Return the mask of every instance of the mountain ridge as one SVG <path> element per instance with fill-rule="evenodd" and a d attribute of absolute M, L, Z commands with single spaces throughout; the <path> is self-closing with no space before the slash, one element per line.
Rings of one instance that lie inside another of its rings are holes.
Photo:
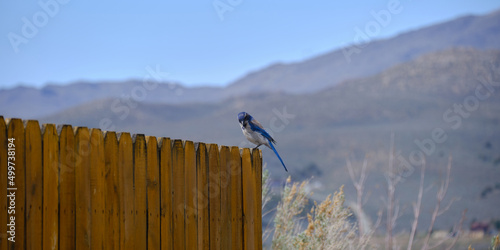
<path fill-rule="evenodd" d="M 472 47 L 484 49 L 500 49 L 500 11 L 496 11 L 483 16 L 469 15 L 433 25 L 402 33 L 393 37 L 372 41 L 363 45 L 358 54 L 351 54 L 351 60 L 346 59 L 344 51 L 358 47 L 361 45 L 353 45 L 319 55 L 301 62 L 286 64 L 278 63 L 255 72 L 250 73 L 232 83 L 229 88 L 247 89 L 256 87 L 249 83 L 259 82 L 257 89 L 271 91 L 279 89 L 285 89 L 291 93 L 312 92 L 317 91 L 327 86 L 331 86 L 348 79 L 369 76 L 398 63 L 410 60 L 424 53 L 442 50 L 452 47 Z M 303 75 L 304 68 L 309 69 L 314 69 L 315 72 L 307 72 L 307 76 Z"/>
<path fill-rule="evenodd" d="M 32 119 L 54 114 L 66 109 L 101 99 L 113 99 L 117 100 L 126 99 L 136 102 L 181 104 L 186 103 L 215 103 L 224 99 L 259 92 L 286 92 L 295 94 L 308 93 L 313 93 L 351 79 L 370 76 L 397 64 L 414 58 L 425 53 L 460 46 L 466 46 L 481 49 L 500 49 L 500 10 L 483 16 L 466 16 L 400 34 L 393 37 L 373 41 L 364 45 L 359 54 L 353 54 L 350 64 L 346 59 L 342 49 L 334 50 L 299 62 L 289 63 L 276 63 L 264 68 L 250 72 L 225 87 L 197 87 L 189 88 L 174 82 L 157 82 L 157 87 L 153 89 L 147 87 L 149 83 L 138 80 L 132 80 L 117 82 L 108 81 L 93 83 L 80 81 L 67 85 L 47 85 L 40 89 L 22 86 L 10 89 L 0 89 L 0 114 L 8 117 L 15 116 Z"/>

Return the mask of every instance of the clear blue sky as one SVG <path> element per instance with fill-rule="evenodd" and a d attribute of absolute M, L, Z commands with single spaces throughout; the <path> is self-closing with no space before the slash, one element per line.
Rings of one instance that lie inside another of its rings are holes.
<path fill-rule="evenodd" d="M 124 80 L 134 78 L 141 79 L 148 73 L 146 68 L 159 66 L 160 70 L 169 73 L 165 80 L 178 81 L 188 86 L 207 85 L 224 86 L 251 71 L 260 69 L 272 63 L 300 61 L 353 43 L 355 26 L 364 29 L 367 23 L 376 20 L 370 13 L 388 9 L 388 4 L 400 4 L 400 13 L 391 14 L 391 20 L 370 38 L 379 39 L 467 14 L 485 14 L 500 8 L 500 0 L 438 1 L 385 0 L 355 1 L 295 1 L 251 0 L 159 1 L 148 0 L 142 1 L 48 0 L 32 1 L 0 0 L 0 88 L 6 88 L 21 84 L 31 86 L 42 86 L 48 83 L 64 84 L 80 80 Z M 228 8 L 221 19 L 213 4 Z"/>

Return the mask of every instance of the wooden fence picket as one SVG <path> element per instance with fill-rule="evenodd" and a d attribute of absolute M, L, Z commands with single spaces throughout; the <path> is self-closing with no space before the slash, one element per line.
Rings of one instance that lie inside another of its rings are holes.
<path fill-rule="evenodd" d="M 173 216 L 172 214 L 173 222 L 173 249 L 185 249 L 185 215 L 184 210 L 185 212 L 185 185 L 184 181 L 185 177 L 184 158 L 184 151 L 183 142 L 180 140 L 174 140 L 172 147 L 172 193 L 173 197 L 172 198 L 173 202 L 172 207 Z"/>
<path fill-rule="evenodd" d="M 134 136 L 134 191 L 135 225 L 135 247 L 138 249 L 147 249 L 147 213 L 146 172 L 146 145 L 145 136 L 141 134 Z"/>
<path fill-rule="evenodd" d="M 105 177 L 105 159 L 104 138 L 102 132 L 98 129 L 92 129 L 90 133 L 90 198 L 91 204 L 90 208 L 91 220 L 91 232 L 92 230 L 91 245 L 91 249 L 103 249 L 105 244 L 105 233 L 107 229 L 105 221 L 105 202 L 106 198 Z"/>
<path fill-rule="evenodd" d="M 8 123 L 8 138 L 13 138 L 15 147 L 15 179 L 13 180 L 14 186 L 10 185 L 12 180 L 8 180 L 8 188 L 14 187 L 15 197 L 15 213 L 9 213 L 8 216 L 14 216 L 15 220 L 15 242 L 11 241 L 7 241 L 7 249 L 24 249 L 25 247 L 26 234 L 25 215 L 25 199 L 26 195 L 25 176 L 26 165 L 25 150 L 25 128 L 22 120 L 18 119 L 11 119 Z M 6 174 L 3 178 L 7 178 Z M 8 190 L 10 195 L 11 190 Z"/>
<path fill-rule="evenodd" d="M 4 119 L 0 115 L 0 176 L 3 176 L 0 179 L 0 249 L 7 249 L 7 241 L 8 235 L 7 233 L 8 229 L 8 211 L 7 207 L 8 197 L 7 198 L 8 193 L 7 189 L 8 181 L 7 177 L 8 175 L 8 158 L 7 160 L 8 152 L 8 148 L 7 125 Z"/>
<path fill-rule="evenodd" d="M 75 164 L 77 157 L 76 157 L 74 132 L 72 127 L 68 125 L 63 125 L 60 132 L 59 145 L 60 160 L 59 177 L 60 215 L 59 221 L 60 227 L 60 237 L 59 235 L 60 243 L 60 249 L 70 249 L 74 248 L 76 236 L 75 224 L 76 216 L 75 183 Z"/>
<path fill-rule="evenodd" d="M 90 249 L 91 245 L 91 235 L 90 190 L 90 136 L 89 129 L 85 127 L 77 127 L 75 133 L 75 193 L 76 221 L 75 225 L 76 231 L 75 239 L 76 241 L 76 249 Z"/>
<path fill-rule="evenodd" d="M 255 206 L 257 205 L 255 199 L 256 196 L 255 191 L 255 184 L 253 181 L 255 178 L 255 173 L 252 169 L 252 162 L 251 153 L 248 148 L 244 148 L 242 154 L 242 162 L 243 176 L 246 176 L 242 180 L 243 209 L 243 243 L 244 241 L 243 249 L 255 249 L 257 243 L 255 239 L 256 237 L 254 229 L 255 227 Z"/>
<path fill-rule="evenodd" d="M 197 212 L 196 201 L 197 197 L 196 166 L 196 153 L 194 143 L 190 141 L 185 141 L 184 163 L 185 175 L 185 229 L 186 245 L 186 249 L 196 249 L 197 245 Z"/>
<path fill-rule="evenodd" d="M 172 206 L 173 202 L 172 195 L 172 153 L 171 140 L 168 138 L 163 138 L 159 140 L 160 154 L 159 160 L 160 162 L 160 214 L 161 216 L 160 221 L 161 245 L 161 249 L 173 249 L 173 229 Z"/>
<path fill-rule="evenodd" d="M 156 137 L 151 136 L 147 136 L 146 139 L 147 161 L 147 181 L 146 179 L 147 187 L 147 206 L 148 210 L 147 237 L 148 249 L 153 250 L 161 248 L 160 241 L 160 179 L 158 160 L 158 143 Z"/>
<path fill-rule="evenodd" d="M 197 208 L 198 222 L 197 235 L 198 249 L 208 249 L 210 245 L 209 242 L 210 238 L 209 229 L 209 200 L 208 171 L 208 158 L 206 144 L 204 143 L 198 143 L 196 153 L 196 163 L 197 167 L 196 171 L 197 177 Z"/>
<path fill-rule="evenodd" d="M 119 193 L 121 194 L 120 205 L 120 249 L 135 249 L 135 213 L 134 202 L 135 202 L 133 182 L 133 148 L 132 139 L 129 133 L 121 133 L 119 136 L 118 161 L 118 167 L 120 175 L 119 178 Z"/>
<path fill-rule="evenodd" d="M 242 181 L 242 171 L 241 169 L 242 165 L 240 153 L 240 149 L 237 147 L 231 147 L 230 174 L 231 177 L 230 182 L 231 223 L 231 249 L 243 249 L 243 212 Z"/>
<path fill-rule="evenodd" d="M 42 178 L 43 174 L 42 163 L 42 137 L 39 122 L 32 120 L 27 122 L 25 130 L 26 158 L 25 156 L 26 166 L 31 166 L 26 169 L 26 185 L 28 192 L 26 192 L 26 245 L 27 249 L 34 249 L 42 246 L 43 231 L 42 224 L 42 210 L 43 206 L 42 195 L 43 187 Z"/>
<path fill-rule="evenodd" d="M 42 129 L 43 133 L 43 249 L 58 249 L 59 247 L 59 198 L 59 138 L 57 132 L 56 126 L 52 124 L 45 124 Z"/>
<path fill-rule="evenodd" d="M 220 180 L 220 185 L 221 207 L 220 205 L 221 213 L 220 221 L 221 235 L 221 249 L 230 249 L 231 239 L 231 223 L 230 219 L 231 211 L 229 199 L 230 171 L 230 154 L 229 147 L 225 146 L 221 146 L 219 149 L 219 162 L 220 168 L 219 172 Z"/>
<path fill-rule="evenodd" d="M 210 223 L 209 227 L 210 235 L 210 249 L 220 249 L 221 245 L 221 206 L 220 167 L 218 146 L 215 144 L 210 144 L 208 148 L 208 174 L 209 192 L 208 190 L 209 198 L 209 211 Z"/>

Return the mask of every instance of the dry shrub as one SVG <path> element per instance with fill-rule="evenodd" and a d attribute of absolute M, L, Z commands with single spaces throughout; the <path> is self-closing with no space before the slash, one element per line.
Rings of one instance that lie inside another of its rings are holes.
<path fill-rule="evenodd" d="M 356 224 L 349 222 L 350 210 L 344 206 L 345 199 L 344 197 L 343 186 L 332 196 L 328 196 L 324 201 L 319 204 L 315 203 L 310 212 L 307 214 L 308 224 L 305 230 L 301 230 L 298 224 L 299 217 L 307 203 L 308 195 L 306 191 L 307 181 L 300 183 L 291 183 L 291 178 L 289 177 L 276 211 L 275 220 L 275 229 L 272 241 L 272 249 L 364 249 L 368 243 L 369 237 L 367 236 L 358 237 L 356 231 Z"/>

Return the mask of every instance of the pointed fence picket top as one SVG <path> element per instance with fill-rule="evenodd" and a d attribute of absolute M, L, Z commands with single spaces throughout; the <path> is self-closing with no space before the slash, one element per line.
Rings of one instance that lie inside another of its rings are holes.
<path fill-rule="evenodd" d="M 254 150 L 148 136 L 140 134 L 120 133 L 67 125 L 41 124 L 35 120 L 6 119 L 0 117 L 0 250 L 33 248 L 56 249 L 262 249 L 261 183 L 262 161 L 260 150 Z M 12 212 L 8 205 L 12 205 L 9 195 L 15 193 L 15 205 Z M 12 215 L 15 215 L 15 231 L 8 226 Z M 15 158 L 8 158 L 10 150 L 15 152 Z M 13 142 L 9 148 L 9 138 Z"/>

